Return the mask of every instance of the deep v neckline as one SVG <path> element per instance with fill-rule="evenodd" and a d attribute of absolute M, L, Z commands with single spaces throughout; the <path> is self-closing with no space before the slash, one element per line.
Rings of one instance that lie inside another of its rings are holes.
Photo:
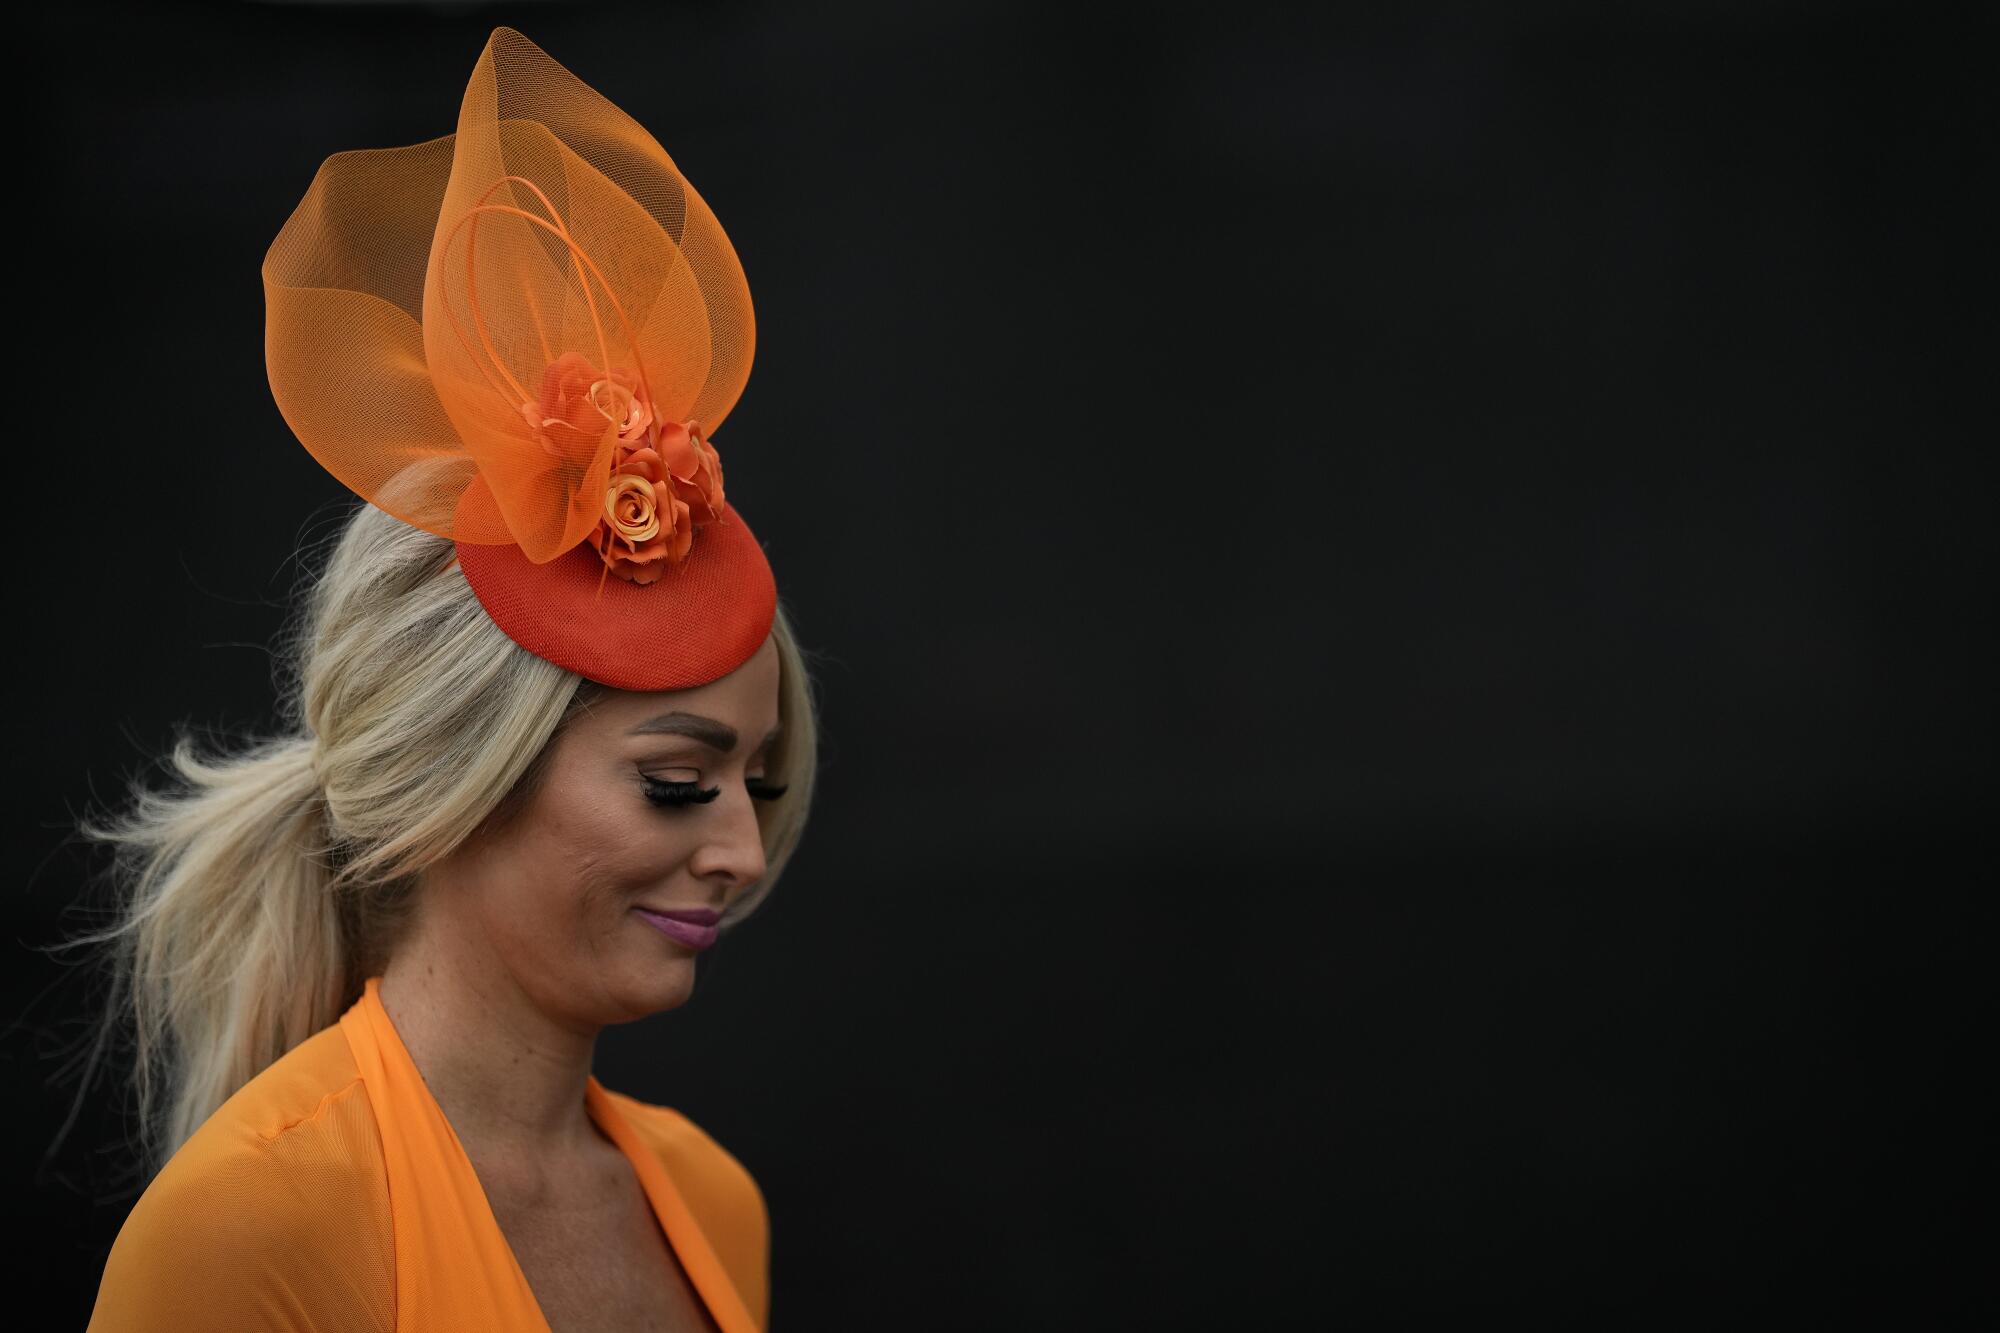
<path fill-rule="evenodd" d="M 481 1327 L 496 1333 L 553 1333 L 466 1151 L 415 1065 L 379 998 L 379 976 L 367 979 L 362 996 L 340 1020 L 376 1114 L 389 1185 L 396 1263 L 397 1329 L 444 1326 Z M 635 1171 L 656 1220 L 708 1314 L 722 1333 L 760 1333 L 706 1233 L 662 1162 L 639 1135 L 593 1074 L 586 1082 L 586 1110 Z"/>

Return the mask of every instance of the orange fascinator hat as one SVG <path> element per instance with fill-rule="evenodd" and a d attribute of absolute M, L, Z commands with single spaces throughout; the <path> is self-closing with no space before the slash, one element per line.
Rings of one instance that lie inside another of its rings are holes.
<path fill-rule="evenodd" d="M 648 132 L 514 29 L 496 27 L 474 67 L 453 134 L 406 147 L 339 152 L 327 158 L 263 261 L 267 370 L 278 407 L 301 443 L 339 480 L 373 505 L 414 526 L 453 539 L 462 573 L 497 625 L 526 650 L 605 685 L 640 691 L 686 688 L 726 676 L 762 646 L 776 615 L 776 585 L 762 548 L 724 494 L 722 461 L 712 440 L 747 382 L 755 336 L 748 286 L 734 250 L 711 211 Z"/>

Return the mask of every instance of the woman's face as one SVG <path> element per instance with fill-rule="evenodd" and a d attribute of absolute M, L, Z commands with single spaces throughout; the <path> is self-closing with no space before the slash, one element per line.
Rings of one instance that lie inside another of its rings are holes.
<path fill-rule="evenodd" d="M 611 691 L 556 737 L 542 784 L 514 819 L 467 850 L 473 862 L 452 873 L 446 897 L 461 934 L 551 1015 L 584 1027 L 632 1020 L 683 1003 L 692 991 L 700 950 L 653 925 L 640 910 L 724 909 L 765 874 L 766 863 L 758 816 L 773 736 L 779 724 L 780 666 L 776 638 L 768 638 L 757 653 L 729 676 L 697 688 L 653 693 Z"/>

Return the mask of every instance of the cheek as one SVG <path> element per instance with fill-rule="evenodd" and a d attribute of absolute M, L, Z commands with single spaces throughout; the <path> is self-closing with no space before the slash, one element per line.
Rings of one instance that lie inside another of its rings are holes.
<path fill-rule="evenodd" d="M 532 898 L 531 914 L 542 932 L 560 930 L 564 919 L 587 933 L 615 916 L 621 919 L 640 898 L 663 899 L 694 848 L 672 813 L 658 810 L 632 794 L 598 793 L 595 799 L 554 802 L 539 823 L 531 847 L 523 847 L 526 874 L 515 880 L 520 890 Z"/>

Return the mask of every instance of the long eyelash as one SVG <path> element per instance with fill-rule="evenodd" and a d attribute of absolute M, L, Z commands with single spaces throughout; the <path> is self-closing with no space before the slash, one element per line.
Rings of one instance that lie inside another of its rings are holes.
<path fill-rule="evenodd" d="M 648 799 L 665 806 L 678 807 L 711 802 L 721 794 L 720 786 L 703 790 L 695 782 L 672 782 L 648 777 L 643 779 Z M 753 799 L 769 801 L 782 797 L 789 787 L 785 784 L 775 785 L 748 783 L 746 788 Z"/>
<path fill-rule="evenodd" d="M 720 786 L 703 790 L 695 782 L 672 782 L 646 777 L 644 781 L 647 798 L 661 805 L 679 807 L 695 804 L 704 804 L 714 800 L 721 794 Z"/>

